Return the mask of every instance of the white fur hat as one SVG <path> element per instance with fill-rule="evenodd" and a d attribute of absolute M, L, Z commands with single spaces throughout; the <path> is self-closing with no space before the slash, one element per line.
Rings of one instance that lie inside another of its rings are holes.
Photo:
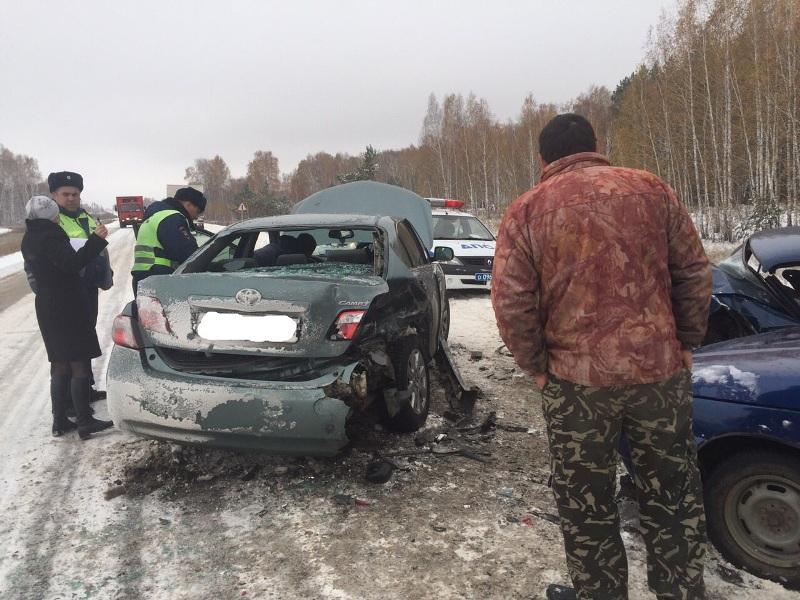
<path fill-rule="evenodd" d="M 40 195 L 34 196 L 26 203 L 26 215 L 27 219 L 46 219 L 52 221 L 59 215 L 59 208 L 56 202 L 49 197 Z"/>

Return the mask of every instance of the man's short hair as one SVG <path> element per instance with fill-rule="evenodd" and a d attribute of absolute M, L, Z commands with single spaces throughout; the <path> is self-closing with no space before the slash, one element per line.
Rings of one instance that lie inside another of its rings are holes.
<path fill-rule="evenodd" d="M 572 113 L 567 113 L 556 116 L 548 122 L 542 130 L 539 137 L 539 152 L 545 162 L 550 163 L 566 156 L 583 152 L 596 152 L 597 144 L 595 133 L 592 126 L 587 119 L 580 115 Z"/>

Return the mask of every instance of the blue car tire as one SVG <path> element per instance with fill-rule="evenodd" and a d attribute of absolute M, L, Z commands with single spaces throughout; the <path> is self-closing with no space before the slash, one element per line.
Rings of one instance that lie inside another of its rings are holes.
<path fill-rule="evenodd" d="M 766 450 L 734 454 L 718 465 L 707 475 L 704 487 L 709 539 L 730 562 L 755 574 L 794 587 L 800 586 L 800 457 L 789 452 L 783 453 Z"/>

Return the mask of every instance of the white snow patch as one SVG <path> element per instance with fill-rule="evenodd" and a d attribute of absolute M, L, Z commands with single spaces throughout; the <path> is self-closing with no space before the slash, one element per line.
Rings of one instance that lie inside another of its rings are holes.
<path fill-rule="evenodd" d="M 741 386 L 754 393 L 757 391 L 757 376 L 755 373 L 743 371 L 732 365 L 710 365 L 703 367 L 694 369 L 692 375 L 693 382 L 698 383 L 703 383 L 708 385 L 723 384 L 729 385 L 734 384 Z"/>
<path fill-rule="evenodd" d="M 10 228 L 6 228 L 0 227 L 0 235 L 10 232 L 11 230 Z"/>

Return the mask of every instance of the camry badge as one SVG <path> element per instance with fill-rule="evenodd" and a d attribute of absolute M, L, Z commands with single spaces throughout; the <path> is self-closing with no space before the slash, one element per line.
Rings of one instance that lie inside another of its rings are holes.
<path fill-rule="evenodd" d="M 252 289 L 242 289 L 237 292 L 235 296 L 235 300 L 240 303 L 245 304 L 251 306 L 255 304 L 261 300 L 262 296 L 260 292 L 256 290 Z"/>

